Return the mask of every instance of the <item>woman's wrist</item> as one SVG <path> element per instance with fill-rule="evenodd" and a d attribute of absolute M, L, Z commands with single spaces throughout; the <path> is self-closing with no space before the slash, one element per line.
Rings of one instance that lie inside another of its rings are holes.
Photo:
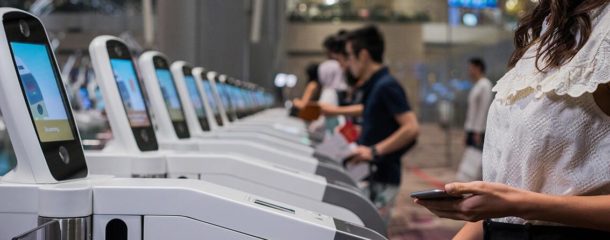
<path fill-rule="evenodd" d="M 534 192 L 527 192 L 527 194 L 523 194 L 520 198 L 519 203 L 517 207 L 518 214 L 517 216 L 526 220 L 543 220 L 546 213 L 552 211 L 558 207 L 561 200 L 559 196 L 548 195 Z"/>

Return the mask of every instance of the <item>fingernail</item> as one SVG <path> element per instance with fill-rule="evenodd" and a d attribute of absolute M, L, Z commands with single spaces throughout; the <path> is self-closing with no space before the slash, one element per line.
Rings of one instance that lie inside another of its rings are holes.
<path fill-rule="evenodd" d="M 451 184 L 446 184 L 445 187 L 445 191 L 448 192 L 452 192 L 454 187 L 454 184 L 450 183 Z"/>

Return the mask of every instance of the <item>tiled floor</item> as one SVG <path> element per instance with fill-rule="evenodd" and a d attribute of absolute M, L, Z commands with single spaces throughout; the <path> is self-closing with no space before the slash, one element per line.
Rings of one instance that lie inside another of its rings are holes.
<path fill-rule="evenodd" d="M 396 200 L 396 204 L 392 212 L 392 217 L 389 226 L 389 235 L 391 240 L 401 240 L 405 239 L 414 240 L 426 240 L 449 239 L 463 226 L 464 222 L 438 218 L 422 207 L 414 203 L 409 196 L 410 192 L 433 188 L 437 188 L 442 184 L 454 181 L 456 170 L 460 160 L 463 149 L 462 143 L 463 133 L 459 130 L 454 130 L 448 133 L 434 125 L 423 125 L 417 147 L 405 156 L 403 160 L 403 179 L 400 192 Z M 446 141 L 446 136 L 450 136 L 450 142 Z M 450 146 L 448 152 L 447 146 Z"/>
<path fill-rule="evenodd" d="M 416 240 L 421 239 L 431 240 L 444 239 L 449 239 L 460 229 L 463 224 L 462 222 L 438 218 L 422 207 L 414 203 L 408 195 L 410 192 L 437 187 L 436 184 L 429 182 L 429 179 L 422 179 L 421 175 L 433 178 L 437 178 L 441 181 L 446 182 L 450 182 L 455 174 L 454 170 L 445 168 L 428 168 L 426 169 L 421 169 L 419 173 L 415 174 L 413 169 L 409 169 L 403 176 L 406 178 L 401 187 L 401 192 L 397 198 L 396 205 L 392 211 L 392 217 L 389 226 L 389 231 L 390 239 L 395 240 L 412 239 Z"/>

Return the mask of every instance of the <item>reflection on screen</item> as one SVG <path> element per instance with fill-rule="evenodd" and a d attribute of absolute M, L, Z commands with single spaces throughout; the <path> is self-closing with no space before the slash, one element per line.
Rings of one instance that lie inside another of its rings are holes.
<path fill-rule="evenodd" d="M 152 125 L 148 117 L 144 100 L 138 79 L 133 65 L 131 60 L 123 59 L 111 59 L 111 64 L 114 74 L 114 75 L 123 104 L 126 110 L 131 127 L 147 127 Z"/>
<path fill-rule="evenodd" d="M 197 117 L 200 119 L 205 118 L 206 116 L 205 110 L 203 105 L 203 101 L 199 92 L 194 78 L 190 75 L 185 75 L 185 81 L 188 92 L 191 99 L 191 101 L 196 111 Z"/>
<path fill-rule="evenodd" d="M 180 101 L 178 95 L 171 73 L 166 69 L 157 69 L 156 72 L 159 83 L 161 90 L 162 95 L 167 109 L 168 109 L 170 117 L 172 121 L 182 121 L 185 119 L 184 114 L 182 110 Z"/>
<path fill-rule="evenodd" d="M 215 114 L 219 114 L 219 107 L 213 94 L 212 88 L 208 80 L 204 80 L 206 81 L 203 81 L 204 89 L 206 93 L 208 101 L 208 102 L 214 113 Z"/>
<path fill-rule="evenodd" d="M 61 96 L 60 90 L 46 46 L 41 44 L 36 44 L 15 42 L 11 42 L 11 47 L 13 52 L 19 75 L 20 81 L 28 103 L 30 112 L 36 128 L 40 142 L 46 142 L 74 140 L 74 136 L 67 115 L 67 108 Z"/>
<path fill-rule="evenodd" d="M 83 88 L 80 88 L 78 94 L 79 94 L 79 98 L 81 102 L 82 106 L 82 110 L 88 110 L 92 109 L 93 104 L 91 100 L 89 95 L 89 91 L 85 87 L 81 87 Z"/>

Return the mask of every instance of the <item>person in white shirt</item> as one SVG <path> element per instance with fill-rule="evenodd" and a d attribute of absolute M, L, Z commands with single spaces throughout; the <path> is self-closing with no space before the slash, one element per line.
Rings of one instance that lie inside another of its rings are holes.
<path fill-rule="evenodd" d="M 465 133 L 465 150 L 455 178 L 459 181 L 473 181 L 482 179 L 482 155 L 483 145 L 487 120 L 487 114 L 493 98 L 492 87 L 491 81 L 485 77 L 486 66 L 483 60 L 479 58 L 473 58 L 469 60 L 468 72 L 470 79 L 474 85 L 469 93 L 465 125 L 464 124 Z"/>
<path fill-rule="evenodd" d="M 522 18 L 515 32 L 515 50 L 509 62 L 510 69 L 493 88 L 496 94 L 489 111 L 483 154 L 483 181 L 463 183 L 451 183 L 444 186 L 446 192 L 461 199 L 436 201 L 414 200 L 439 216 L 469 221 L 453 239 L 551 239 L 555 240 L 572 239 L 610 239 L 610 0 L 539 0 L 538 5 Z"/>
<path fill-rule="evenodd" d="M 469 60 L 469 75 L 474 84 L 474 85 L 469 94 L 468 99 L 468 105 L 465 124 L 466 137 L 466 147 L 473 147 L 482 150 L 487 118 L 487 114 L 493 98 L 492 87 L 491 81 L 485 77 L 486 66 L 482 59 L 478 58 L 474 58 Z"/>

